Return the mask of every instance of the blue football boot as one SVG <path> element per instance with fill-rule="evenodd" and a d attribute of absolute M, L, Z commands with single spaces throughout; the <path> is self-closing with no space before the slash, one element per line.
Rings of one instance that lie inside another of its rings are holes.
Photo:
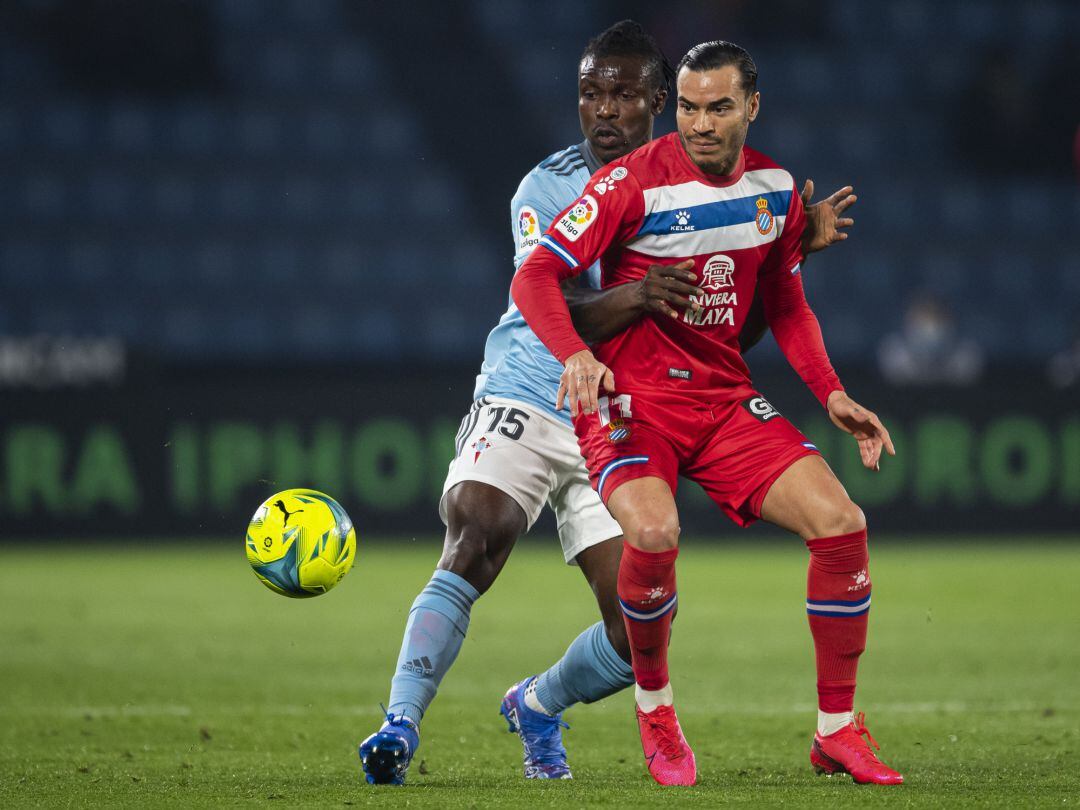
<path fill-rule="evenodd" d="M 419 737 L 417 725 L 401 715 L 395 716 L 387 714 L 385 723 L 381 729 L 364 740 L 359 748 L 359 754 L 367 783 L 400 785 L 404 784 L 406 773 L 419 745 Z"/>
<path fill-rule="evenodd" d="M 518 735 L 522 742 L 524 750 L 524 777 L 530 779 L 571 779 L 572 775 L 566 760 L 566 751 L 562 743 L 561 729 L 570 727 L 562 721 L 561 715 L 550 716 L 526 706 L 524 698 L 526 689 L 535 679 L 535 675 L 512 686 L 501 703 L 500 714 L 507 720 L 510 732 Z"/>

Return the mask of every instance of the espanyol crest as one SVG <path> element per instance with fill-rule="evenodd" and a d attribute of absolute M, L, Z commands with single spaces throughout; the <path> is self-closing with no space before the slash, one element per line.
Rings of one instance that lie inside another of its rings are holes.
<path fill-rule="evenodd" d="M 757 210 L 755 218 L 755 224 L 760 234 L 767 235 L 772 230 L 773 226 L 774 218 L 768 207 L 768 202 L 764 197 L 759 197 L 756 202 Z"/>
<path fill-rule="evenodd" d="M 617 443 L 629 438 L 631 431 L 629 426 L 624 419 L 616 418 L 610 421 L 607 439 L 612 444 Z"/>

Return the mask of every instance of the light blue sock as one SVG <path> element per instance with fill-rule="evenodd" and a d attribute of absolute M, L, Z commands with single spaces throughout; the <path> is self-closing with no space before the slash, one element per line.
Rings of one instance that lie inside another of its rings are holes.
<path fill-rule="evenodd" d="M 603 623 L 599 622 L 584 630 L 571 644 L 562 658 L 547 671 L 538 676 L 536 683 L 536 698 L 549 713 L 556 714 L 577 702 L 590 703 L 614 694 L 634 684 L 633 672 L 629 664 L 621 659 L 608 640 Z"/>
<path fill-rule="evenodd" d="M 478 591 L 462 577 L 445 570 L 437 570 L 412 605 L 391 687 L 388 711 L 395 715 L 402 714 L 419 723 L 435 695 L 442 679 L 457 657 L 469 624 L 471 607 L 479 595 Z"/>

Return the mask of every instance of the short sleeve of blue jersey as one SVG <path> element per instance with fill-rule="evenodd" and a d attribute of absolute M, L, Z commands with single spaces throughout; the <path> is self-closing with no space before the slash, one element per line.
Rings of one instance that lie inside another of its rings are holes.
<path fill-rule="evenodd" d="M 535 169 L 523 178 L 511 203 L 512 226 L 515 243 L 514 268 L 519 267 L 538 244 L 541 237 L 553 222 L 556 216 L 573 202 L 581 193 L 567 179 L 539 169 Z"/>
<path fill-rule="evenodd" d="M 484 359 L 474 390 L 474 399 L 488 396 L 503 397 L 523 402 L 551 414 L 566 426 L 571 426 L 568 410 L 554 411 L 554 404 L 562 367 L 530 329 L 508 292 L 506 311 L 488 337 L 485 347 Z M 519 269 L 556 217 L 584 193 L 590 173 L 578 150 L 571 147 L 553 155 L 523 178 L 511 202 L 511 223 L 515 247 L 514 266 Z M 579 277 L 581 284 L 596 288 L 600 286 L 599 264 L 595 264 Z M 545 165 L 555 166 L 555 171 L 548 170 Z"/>
<path fill-rule="evenodd" d="M 533 169 L 522 181 L 511 203 L 512 226 L 515 242 L 514 269 L 521 266 L 559 214 L 566 209 L 583 194 L 589 175 L 587 168 L 569 175 L 559 175 L 540 169 Z M 579 275 L 577 283 L 583 287 L 600 288 L 600 274 L 599 263 L 595 263 L 587 272 Z"/>

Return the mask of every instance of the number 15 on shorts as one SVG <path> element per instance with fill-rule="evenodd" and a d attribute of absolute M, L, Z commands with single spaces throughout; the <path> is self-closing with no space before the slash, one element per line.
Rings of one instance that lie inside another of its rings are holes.
<path fill-rule="evenodd" d="M 491 420 L 487 428 L 489 433 L 498 429 L 498 433 L 512 440 L 519 440 L 525 429 L 524 422 L 529 420 L 530 414 L 520 409 L 504 406 L 492 406 L 487 409 Z"/>

